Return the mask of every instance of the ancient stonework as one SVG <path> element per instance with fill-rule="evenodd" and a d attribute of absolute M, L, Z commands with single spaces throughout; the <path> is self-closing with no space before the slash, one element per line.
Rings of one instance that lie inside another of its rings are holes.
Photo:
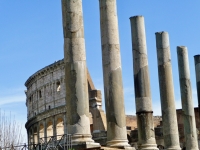
<path fill-rule="evenodd" d="M 65 85 L 66 87 L 66 95 L 67 127 L 68 133 L 72 135 L 72 144 L 74 145 L 83 143 L 84 144 L 89 144 L 88 148 L 89 147 L 96 147 L 101 146 L 97 143 L 94 143 L 90 130 L 90 118 L 89 114 L 88 91 L 87 76 L 86 59 L 85 50 L 84 29 L 83 25 L 82 6 L 82 0 L 62 0 L 62 11 L 64 39 L 64 52 L 65 74 L 65 78 L 67 82 Z"/>
<path fill-rule="evenodd" d="M 198 150 L 197 136 L 196 127 L 195 121 L 194 110 L 192 95 L 192 91 L 190 79 L 190 74 L 188 56 L 187 47 L 183 46 L 178 46 L 177 49 L 178 62 L 179 70 L 180 91 L 181 93 L 182 107 L 184 119 L 184 131 L 186 142 L 186 149 L 194 150 Z"/>
<path fill-rule="evenodd" d="M 160 92 L 161 106 L 163 123 L 163 127 L 164 145 L 165 149 L 176 150 L 180 150 L 179 138 L 177 122 L 176 111 L 175 105 L 174 92 L 172 74 L 171 62 L 170 49 L 168 33 L 166 32 L 157 32 L 156 35 L 157 58 L 159 80 Z"/>
<path fill-rule="evenodd" d="M 146 39 L 144 23 L 144 17 L 142 16 L 135 16 L 130 18 L 131 23 L 132 35 L 132 50 L 133 54 L 134 76 L 134 84 L 135 94 L 136 112 L 137 116 L 138 132 L 138 143 L 139 149 L 144 150 L 142 149 L 155 150 L 157 149 L 155 138 L 153 119 L 153 113 L 151 96 L 150 85 L 149 73 L 148 66 L 147 50 L 146 43 Z"/>
<path fill-rule="evenodd" d="M 121 60 L 120 51 L 119 37 L 118 28 L 118 22 L 116 4 L 116 0 L 99 0 L 100 14 L 101 37 L 102 53 L 103 72 L 104 82 L 104 89 L 106 109 L 107 127 L 107 146 L 112 147 L 129 147 L 126 132 L 125 112 L 124 107 L 124 98 L 122 78 Z"/>
<path fill-rule="evenodd" d="M 67 129 L 66 108 L 66 98 L 65 81 L 65 77 L 64 60 L 60 60 L 38 71 L 34 74 L 26 81 L 25 85 L 27 88 L 26 94 L 27 116 L 28 122 L 27 120 L 26 126 L 28 137 L 29 144 L 31 143 L 38 144 L 40 137 L 47 141 L 51 137 L 49 136 L 54 136 L 61 135 L 69 133 Z M 91 132 L 106 132 L 106 119 L 104 111 L 102 110 L 102 106 L 101 91 L 95 89 L 94 85 L 90 77 L 89 72 L 87 72 L 87 76 L 88 92 L 89 97 L 87 103 L 90 107 L 89 119 L 90 129 Z M 49 138 L 43 138 L 47 136 Z"/>

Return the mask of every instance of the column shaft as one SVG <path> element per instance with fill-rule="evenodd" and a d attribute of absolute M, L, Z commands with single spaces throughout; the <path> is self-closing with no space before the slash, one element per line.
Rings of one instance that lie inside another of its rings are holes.
<path fill-rule="evenodd" d="M 200 55 L 195 55 L 194 57 L 195 65 L 196 79 L 197 93 L 198 102 L 199 114 L 199 118 L 197 119 L 200 119 Z"/>
<path fill-rule="evenodd" d="M 178 62 L 179 70 L 179 74 L 180 88 L 182 104 L 182 111 L 184 119 L 184 131 L 186 142 L 186 149 L 194 150 L 198 150 L 197 136 L 196 127 L 196 123 L 195 119 L 193 102 L 192 97 L 192 92 L 190 78 L 190 74 L 188 56 L 187 47 L 182 46 L 178 46 L 177 49 Z"/>
<path fill-rule="evenodd" d="M 68 133 L 72 135 L 72 143 L 77 143 L 94 142 L 91 138 L 90 127 L 89 113 L 88 90 L 87 77 L 86 60 L 85 49 L 84 30 L 83 26 L 82 5 L 82 0 L 62 0 L 63 25 L 64 37 L 64 51 L 65 73 L 66 96 L 67 116 L 67 125 Z"/>
<path fill-rule="evenodd" d="M 159 77 L 160 93 L 161 105 L 163 124 L 163 133 L 164 139 L 165 149 L 169 150 L 180 150 L 179 140 L 179 136 L 177 122 L 176 110 L 175 106 L 174 93 L 173 81 L 172 74 L 171 62 L 170 49 L 168 33 L 166 32 L 157 32 L 156 35 L 157 58 L 158 62 L 158 73 Z"/>
<path fill-rule="evenodd" d="M 118 23 L 116 5 L 116 0 L 99 0 L 100 8 L 100 19 L 101 33 L 102 55 L 103 71 L 104 81 L 104 85 L 105 103 L 106 107 L 107 129 L 107 145 L 111 147 L 115 147 L 128 146 L 126 127 L 125 116 L 124 103 L 124 99 L 122 79 L 121 61 L 120 50 L 119 38 L 118 29 Z"/>
<path fill-rule="evenodd" d="M 154 150 L 158 148 L 157 147 L 155 139 L 154 126 L 153 117 L 152 104 L 150 86 L 149 72 L 148 65 L 147 51 L 146 42 L 145 28 L 144 21 L 144 17 L 142 16 L 136 16 L 130 18 L 131 23 L 132 35 L 132 50 L 133 54 L 134 76 L 134 80 L 135 98 L 136 108 L 137 120 L 138 134 L 138 138 L 139 140 L 138 145 L 140 149 L 146 149 L 146 148 Z"/>

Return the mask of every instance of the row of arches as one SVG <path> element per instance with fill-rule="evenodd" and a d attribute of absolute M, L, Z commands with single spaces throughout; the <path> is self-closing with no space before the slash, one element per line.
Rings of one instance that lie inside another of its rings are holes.
<path fill-rule="evenodd" d="M 64 122 L 63 117 L 58 117 L 60 118 L 47 119 L 43 121 L 37 123 L 32 126 L 28 131 L 28 141 L 30 145 L 33 144 L 37 144 L 43 142 L 48 142 L 52 136 L 56 136 L 56 138 L 58 141 L 61 137 L 61 135 L 65 134 L 65 130 L 66 126 Z"/>

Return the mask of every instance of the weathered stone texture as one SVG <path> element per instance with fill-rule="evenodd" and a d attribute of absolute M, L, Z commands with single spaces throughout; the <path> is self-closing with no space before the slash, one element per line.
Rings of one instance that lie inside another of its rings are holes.
<path fill-rule="evenodd" d="M 156 35 L 157 58 L 158 64 L 158 69 L 159 81 L 160 91 L 161 107 L 162 111 L 163 127 L 163 132 L 165 148 L 167 149 L 174 150 L 180 150 L 179 139 L 178 129 L 177 122 L 176 111 L 174 97 L 174 92 L 172 75 L 171 60 L 170 53 L 170 49 L 168 33 L 166 32 L 157 32 Z"/>
<path fill-rule="evenodd" d="M 116 147 L 129 146 L 128 144 L 126 132 L 125 112 L 124 107 L 124 99 L 122 79 L 121 61 L 120 52 L 119 38 L 118 29 L 118 23 L 116 5 L 116 0 L 99 0 L 100 8 L 100 17 L 101 33 L 102 55 L 103 70 L 104 80 L 104 89 L 106 109 L 107 125 L 107 145 L 112 147 Z"/>
<path fill-rule="evenodd" d="M 90 142 L 94 142 L 91 138 L 90 127 L 89 111 L 88 94 L 87 75 L 86 62 L 85 49 L 84 30 L 83 26 L 82 5 L 82 0 L 62 0 L 63 27 L 64 37 L 64 52 L 65 74 L 65 81 L 69 83 L 65 83 L 66 89 L 66 93 L 67 115 L 67 125 L 68 133 L 72 135 L 72 143 Z"/>
<path fill-rule="evenodd" d="M 179 70 L 179 74 L 180 88 L 181 94 L 182 106 L 184 121 L 184 133 L 186 141 L 186 149 L 194 150 L 198 150 L 197 136 L 195 119 L 193 103 L 192 96 L 192 92 L 190 78 L 190 74 L 189 65 L 187 48 L 184 46 L 178 46 L 177 49 L 178 62 Z"/>
<path fill-rule="evenodd" d="M 155 139 L 154 128 L 153 119 L 152 102 L 151 98 L 150 83 L 148 65 L 147 51 L 146 42 L 145 28 L 144 21 L 144 17 L 142 16 L 135 16 L 130 18 L 131 23 L 132 35 L 132 45 L 134 72 L 134 82 L 135 96 L 136 108 L 138 132 L 138 139 L 139 137 L 138 145 L 140 149 L 150 149 L 154 150 L 158 148 L 157 147 Z"/>

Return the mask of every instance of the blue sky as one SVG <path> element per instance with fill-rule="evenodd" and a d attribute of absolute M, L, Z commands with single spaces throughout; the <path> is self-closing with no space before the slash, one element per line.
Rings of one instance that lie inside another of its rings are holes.
<path fill-rule="evenodd" d="M 63 46 L 62 15 L 61 17 L 61 4 L 60 0 L 36 0 L 32 1 L 22 0 L 18 1 L 4 0 L 0 0 L 0 68 L 1 72 L 0 83 L 0 108 L 8 113 L 11 112 L 20 123 L 24 124 L 26 121 L 26 111 L 24 90 L 26 89 L 24 85 L 25 81 L 34 73 L 38 70 L 58 60 L 62 59 L 64 55 Z M 174 87 L 176 104 L 176 108 L 181 108 L 176 47 L 177 46 L 183 45 L 188 47 L 189 58 L 194 105 L 197 107 L 196 82 L 193 56 L 199 54 L 200 46 L 200 15 L 199 10 L 200 0 L 188 1 L 178 0 L 174 1 L 154 0 L 117 0 L 118 16 L 122 64 L 125 104 L 126 113 L 135 115 L 135 111 L 132 56 L 131 35 L 130 24 L 129 17 L 137 15 L 143 15 L 145 19 L 146 34 L 150 76 L 152 98 L 154 111 L 154 115 L 160 115 L 160 100 L 158 78 L 156 49 L 155 36 L 155 32 L 162 31 L 168 31 L 170 39 Z M 103 90 L 103 80 L 100 35 L 99 6 L 98 0 L 83 0 L 83 6 L 87 64 L 95 86 L 99 89 Z"/>

